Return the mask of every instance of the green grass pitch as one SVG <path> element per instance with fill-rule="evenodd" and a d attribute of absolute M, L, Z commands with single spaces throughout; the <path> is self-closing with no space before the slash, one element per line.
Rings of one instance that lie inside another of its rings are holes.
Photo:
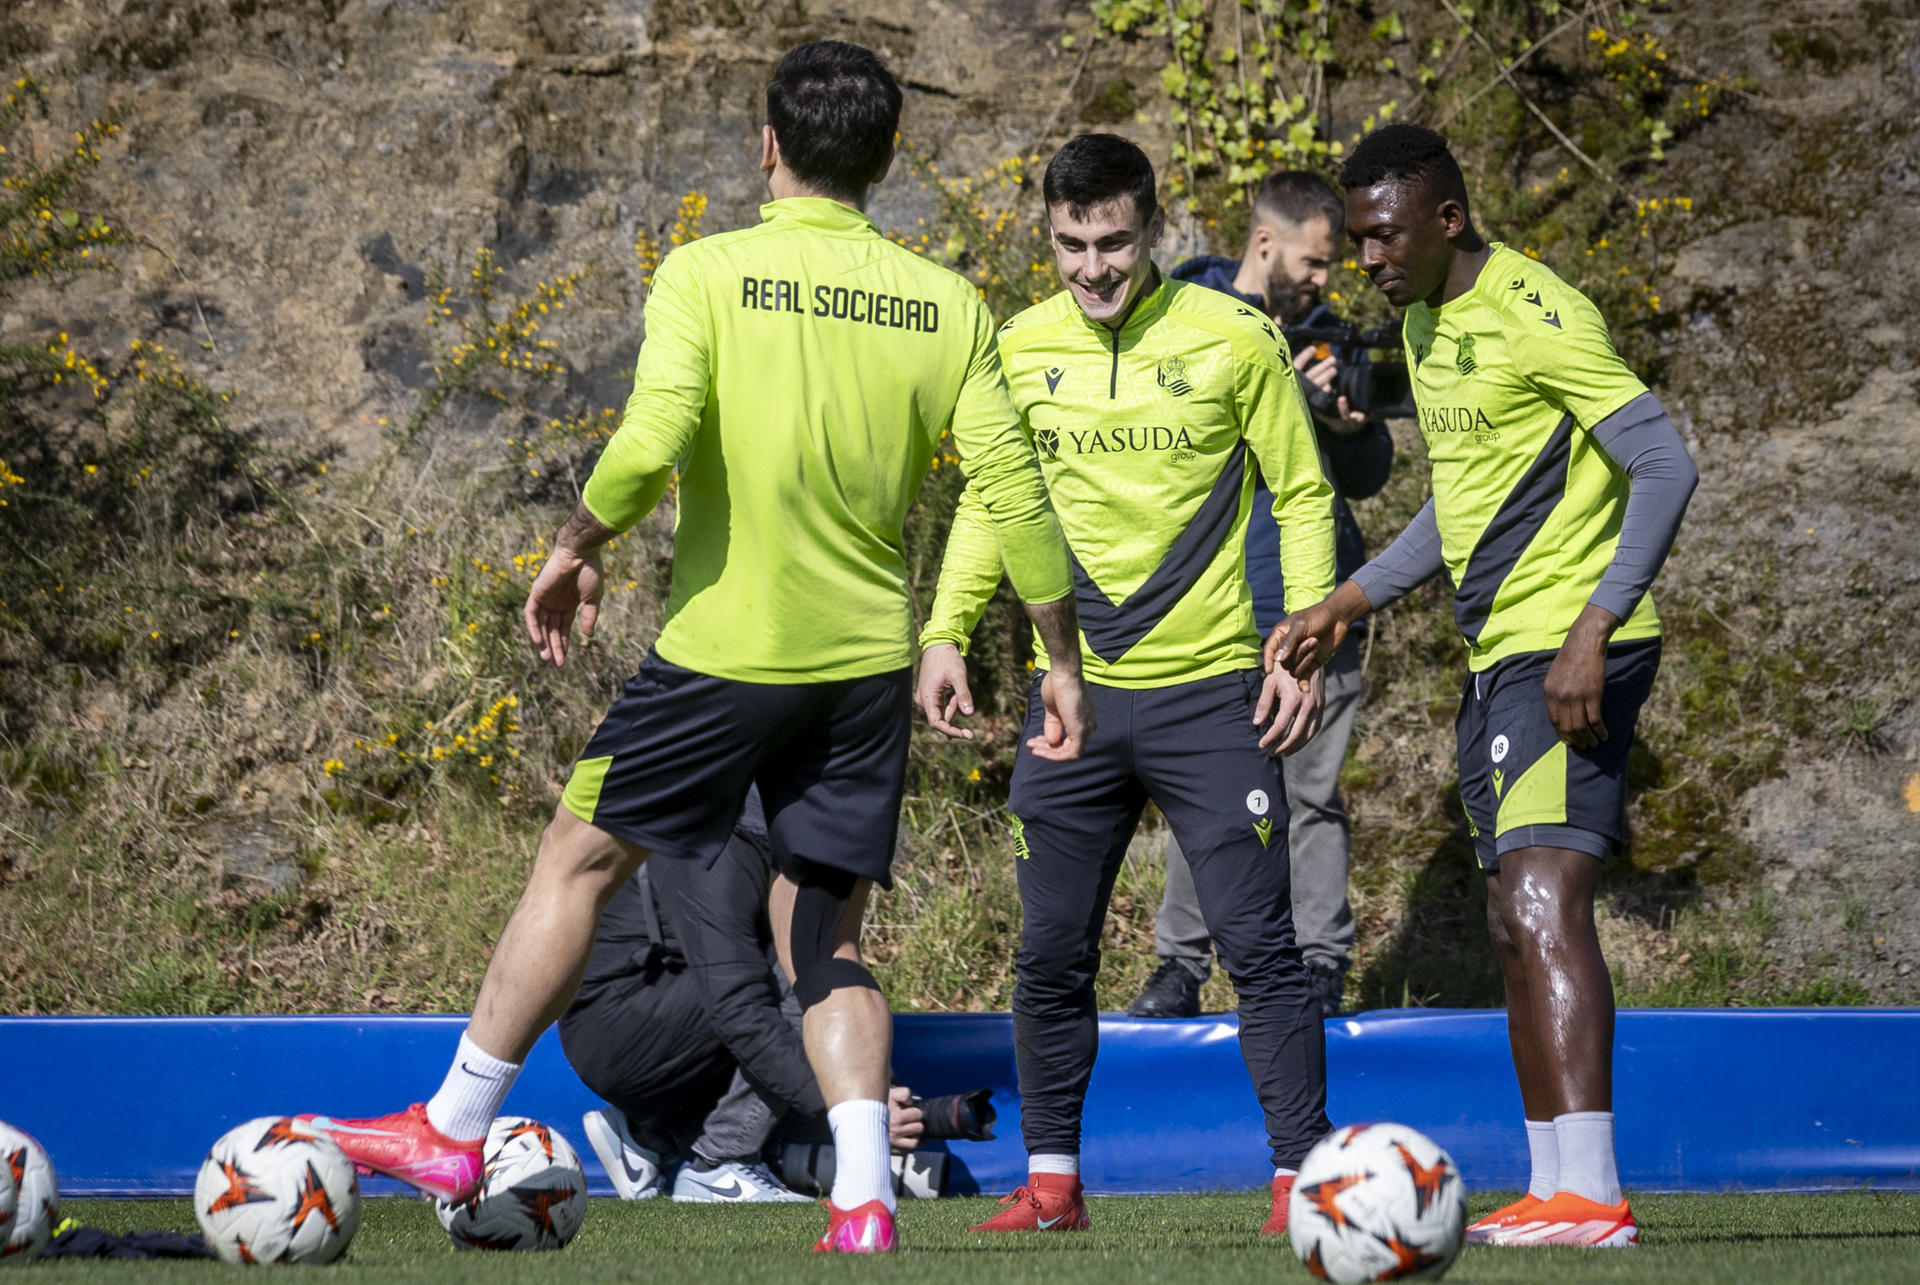
<path fill-rule="evenodd" d="M 685 1285 L 783 1285 L 791 1281 L 927 1282 L 931 1285 L 1121 1285 L 1125 1282 L 1231 1285 L 1311 1280 L 1286 1246 L 1256 1235 L 1265 1213 L 1264 1192 L 1222 1195 L 1106 1198 L 1090 1202 L 1093 1229 L 1077 1235 L 970 1236 L 964 1228 L 996 1208 L 988 1199 L 906 1202 L 901 1220 L 902 1252 L 889 1259 L 837 1259 L 804 1252 L 825 1223 L 817 1207 L 800 1205 L 732 1207 L 592 1201 L 583 1229 L 567 1251 L 543 1255 L 455 1253 L 424 1202 L 399 1198 L 370 1199 L 347 1257 L 323 1272 L 327 1282 L 388 1281 L 482 1285 L 494 1281 L 579 1281 Z M 1920 1282 L 1920 1195 L 1860 1192 L 1822 1195 L 1652 1195 L 1634 1198 L 1644 1243 L 1626 1251 L 1468 1249 L 1447 1276 L 1451 1282 L 1672 1281 L 1700 1285 L 1811 1281 Z M 62 1212 L 106 1231 L 194 1229 L 190 1202 L 71 1200 Z M 232 1269 L 210 1263 L 96 1262 L 35 1265 L 52 1280 L 224 1279 Z M 1512 1198 L 1491 1192 L 1472 1201 L 1475 1216 Z"/>

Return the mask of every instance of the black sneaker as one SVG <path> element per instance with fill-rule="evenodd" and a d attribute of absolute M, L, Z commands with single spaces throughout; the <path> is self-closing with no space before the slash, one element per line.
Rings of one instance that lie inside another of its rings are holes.
<path fill-rule="evenodd" d="M 1320 960 L 1312 960 L 1307 963 L 1310 984 L 1320 999 L 1324 1017 L 1332 1017 L 1342 1011 L 1346 969 L 1336 964 Z"/>
<path fill-rule="evenodd" d="M 1210 968 L 1197 962 L 1168 957 L 1162 961 L 1130 1008 L 1129 1015 L 1138 1018 L 1186 1018 L 1198 1016 L 1200 1012 L 1199 995 Z"/>

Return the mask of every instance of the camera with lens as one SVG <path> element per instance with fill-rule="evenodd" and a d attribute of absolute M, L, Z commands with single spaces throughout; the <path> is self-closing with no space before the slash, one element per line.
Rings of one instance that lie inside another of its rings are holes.
<path fill-rule="evenodd" d="M 1350 409 L 1376 419 L 1415 417 L 1411 379 L 1398 326 L 1390 325 L 1364 330 L 1349 322 L 1336 320 L 1325 323 L 1285 328 L 1284 335 L 1294 353 L 1310 347 L 1320 361 L 1331 355 L 1338 360 L 1338 371 L 1331 389 L 1309 389 L 1308 401 L 1313 410 L 1324 415 L 1336 414 L 1338 398 L 1346 397 Z"/>
<path fill-rule="evenodd" d="M 924 1113 L 924 1138 L 931 1140 L 945 1139 L 975 1141 L 989 1141 L 994 1139 L 993 1127 L 998 1116 L 991 1102 L 992 1090 L 982 1089 L 969 1092 L 926 1098 L 916 1097 L 912 1100 Z"/>

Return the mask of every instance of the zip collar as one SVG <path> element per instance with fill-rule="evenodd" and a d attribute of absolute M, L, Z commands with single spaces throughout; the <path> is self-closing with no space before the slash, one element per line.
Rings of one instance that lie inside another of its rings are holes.
<path fill-rule="evenodd" d="M 1075 300 L 1073 305 L 1084 323 L 1095 331 L 1106 335 L 1110 353 L 1109 400 L 1116 400 L 1119 361 L 1123 339 L 1130 331 L 1137 335 L 1164 314 L 1176 287 L 1174 281 L 1155 266 L 1155 287 L 1139 295 L 1129 306 L 1118 327 L 1112 327 L 1088 317 Z"/>

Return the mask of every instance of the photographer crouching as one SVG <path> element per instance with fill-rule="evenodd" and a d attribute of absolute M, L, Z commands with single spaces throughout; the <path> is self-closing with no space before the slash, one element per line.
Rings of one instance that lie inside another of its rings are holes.
<path fill-rule="evenodd" d="M 831 1186 L 833 1157 L 823 1100 L 807 1060 L 800 1033 L 801 1011 L 777 962 L 767 908 L 772 875 L 764 815 L 757 791 L 750 790 L 740 824 L 709 872 L 690 862 L 649 862 L 613 897 L 601 919 L 582 986 L 559 1026 L 563 1052 L 583 1082 L 611 1105 L 583 1117 L 584 1133 L 621 1199 L 644 1200 L 669 1191 L 675 1200 L 714 1203 L 806 1201 Z M 994 1112 L 984 1092 L 920 1101 L 899 1085 L 890 1093 L 889 1128 L 897 1186 L 912 1195 L 938 1196 L 945 1179 L 945 1154 L 915 1154 L 922 1140 L 989 1136 Z"/>
<path fill-rule="evenodd" d="M 1200 256 L 1176 266 L 1169 275 L 1222 291 L 1261 311 L 1284 329 L 1312 416 L 1324 471 L 1336 493 L 1336 573 L 1343 581 L 1367 561 L 1364 540 L 1347 501 L 1372 496 L 1386 484 L 1394 449 L 1383 418 L 1413 413 L 1404 364 L 1374 362 L 1370 349 L 1398 345 L 1397 331 L 1363 333 L 1335 314 L 1321 298 L 1345 233 L 1343 201 L 1323 178 L 1306 171 L 1269 173 L 1254 199 L 1248 243 L 1243 257 Z M 1327 667 L 1322 731 L 1284 763 L 1284 782 L 1289 806 L 1292 903 L 1296 935 L 1327 1016 L 1340 1010 L 1355 930 L 1347 892 L 1350 849 L 1349 825 L 1338 783 L 1362 692 L 1358 639 L 1352 633 Z M 1211 944 L 1184 855 L 1169 836 L 1165 895 L 1156 920 L 1155 946 L 1161 962 L 1129 1012 L 1136 1017 L 1187 1017 L 1199 1014 L 1199 990 L 1211 971 Z M 1247 531 L 1246 566 L 1257 625 L 1264 636 L 1286 615 L 1272 495 L 1260 479 Z"/>

